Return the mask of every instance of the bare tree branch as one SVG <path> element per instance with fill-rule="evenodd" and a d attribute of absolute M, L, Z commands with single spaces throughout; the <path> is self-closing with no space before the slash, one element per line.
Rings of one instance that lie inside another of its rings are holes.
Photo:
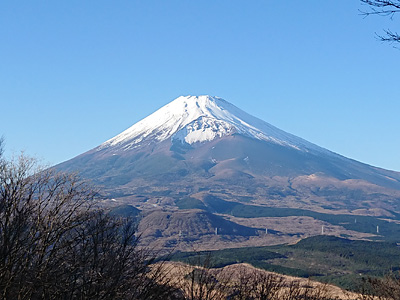
<path fill-rule="evenodd" d="M 367 11 L 361 11 L 361 14 L 365 16 L 374 15 L 389 17 L 393 19 L 395 14 L 400 12 L 400 0 L 359 0 L 363 3 L 370 6 L 370 9 Z M 377 34 L 378 39 L 385 42 L 397 43 L 400 42 L 400 37 L 398 33 L 388 29 L 384 31 L 386 35 L 381 35 Z"/>
<path fill-rule="evenodd" d="M 38 168 L 35 160 L 22 155 L 13 160 L 0 159 L 0 299 L 170 299 L 176 292 L 176 288 L 168 284 L 163 268 L 150 268 L 154 258 L 152 253 L 138 247 L 138 240 L 135 236 L 136 227 L 131 219 L 114 217 L 96 207 L 96 192 L 76 175 L 59 173 Z"/>
<path fill-rule="evenodd" d="M 4 136 L 1 136 L 0 139 L 0 158 L 1 160 L 4 153 Z"/>

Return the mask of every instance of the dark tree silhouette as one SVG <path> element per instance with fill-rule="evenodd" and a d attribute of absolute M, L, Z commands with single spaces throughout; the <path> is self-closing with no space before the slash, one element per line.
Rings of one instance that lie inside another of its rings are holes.
<path fill-rule="evenodd" d="M 371 277 L 363 279 L 363 283 L 360 288 L 360 295 L 359 300 L 373 300 L 377 299 L 388 300 L 400 300 L 400 280 L 398 274 L 393 273 L 389 273 L 382 278 Z"/>
<path fill-rule="evenodd" d="M 170 285 L 162 263 L 153 265 L 154 255 L 147 250 L 138 247 L 138 241 L 135 235 L 135 227 L 131 219 L 111 216 L 96 206 L 95 198 L 96 192 L 74 175 L 39 169 L 35 160 L 22 155 L 15 159 L 8 160 L 0 155 L 0 298 L 5 299 L 178 299 L 177 289 Z M 0 140 L 0 154 L 3 148 Z"/>

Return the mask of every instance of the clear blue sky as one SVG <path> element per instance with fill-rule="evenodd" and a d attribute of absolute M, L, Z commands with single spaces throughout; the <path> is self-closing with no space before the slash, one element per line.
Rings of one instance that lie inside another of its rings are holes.
<path fill-rule="evenodd" d="M 250 113 L 280 128 L 338 153 L 369 164 L 400 171 L 400 50 L 376 40 L 374 34 L 388 28 L 400 31 L 399 17 L 392 19 L 374 16 L 363 18 L 358 9 L 365 9 L 358 0 L 318 0 L 298 1 L 270 0 L 237 1 L 233 0 L 169 1 L 12 1 L 0 1 L 0 134 L 6 138 L 7 155 L 22 150 L 51 164 L 62 162 L 90 149 L 119 133 L 180 95 L 197 95 L 208 94 L 221 97 Z"/>

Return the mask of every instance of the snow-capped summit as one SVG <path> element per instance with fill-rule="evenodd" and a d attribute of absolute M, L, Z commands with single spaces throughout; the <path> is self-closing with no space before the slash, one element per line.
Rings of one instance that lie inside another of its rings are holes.
<path fill-rule="evenodd" d="M 312 211 L 306 215 L 317 218 L 330 210 L 332 215 L 341 214 L 370 214 L 387 218 L 400 215 L 400 173 L 373 167 L 339 155 L 283 131 L 243 111 L 221 98 L 208 96 L 185 96 L 176 99 L 113 138 L 97 147 L 56 166 L 57 170 L 80 173 L 83 178 L 91 180 L 97 185 L 104 200 L 101 205 L 107 206 L 112 198 L 112 205 L 131 205 L 144 211 L 142 221 L 158 210 L 166 219 L 160 222 L 160 214 L 151 222 L 141 227 L 154 227 L 158 224 L 172 224 L 175 214 L 181 216 L 174 224 L 194 224 L 192 218 L 200 213 L 200 222 L 207 223 L 204 213 L 213 216 L 211 212 L 218 212 L 221 219 L 223 215 L 254 217 L 299 216 L 305 212 Z M 160 226 L 153 229 L 155 239 L 165 238 L 169 245 L 174 245 L 172 236 L 167 236 Z M 191 239 L 181 241 L 188 245 L 198 238 L 196 231 L 189 233 Z M 219 219 L 215 224 L 204 228 L 213 228 L 222 224 Z M 189 210 L 190 214 L 182 214 L 176 209 Z M 326 222 L 327 218 L 322 216 L 320 220 Z M 172 229 L 173 235 L 177 236 L 176 230 Z M 362 225 L 364 235 L 366 227 Z"/>
<path fill-rule="evenodd" d="M 328 206 L 343 209 L 350 207 L 366 209 L 365 203 L 375 203 L 377 196 L 386 188 L 397 190 L 379 197 L 390 200 L 382 204 L 371 204 L 371 207 L 387 207 L 395 212 L 400 206 L 400 173 L 385 170 L 366 165 L 339 155 L 283 131 L 243 111 L 221 98 L 208 96 L 185 96 L 176 99 L 113 138 L 95 148 L 57 166 L 58 170 L 78 172 L 85 178 L 93 180 L 103 188 L 106 193 L 119 201 L 136 203 L 150 206 L 163 203 L 168 206 L 183 198 L 202 200 L 196 207 L 211 206 L 207 209 L 214 210 L 212 200 L 207 198 L 207 194 L 221 195 L 230 201 L 239 201 L 243 198 L 256 200 L 269 206 L 278 207 L 292 203 L 294 208 L 316 206 L 321 210 Z M 395 198 L 399 200 L 394 205 L 391 201 Z"/>
<path fill-rule="evenodd" d="M 321 151 L 323 149 L 302 139 L 287 133 L 261 120 L 250 115 L 221 98 L 205 95 L 203 96 L 181 96 L 132 126 L 120 134 L 102 144 L 99 149 L 116 146 L 126 150 L 133 149 L 154 142 L 160 142 L 169 139 L 189 144 L 200 143 L 213 140 L 227 135 L 238 134 L 256 139 L 270 142 L 304 151 L 312 149 Z"/>

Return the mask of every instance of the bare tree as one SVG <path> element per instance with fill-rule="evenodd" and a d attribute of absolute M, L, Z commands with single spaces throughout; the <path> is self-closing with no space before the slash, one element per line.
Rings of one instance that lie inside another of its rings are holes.
<path fill-rule="evenodd" d="M 270 300 L 277 300 L 281 298 L 279 298 L 285 283 L 283 277 L 276 274 L 266 272 L 261 270 L 255 269 L 250 270 L 247 268 L 241 268 L 238 273 L 237 284 L 236 282 L 232 299 L 243 300 L 251 299 Z"/>
<path fill-rule="evenodd" d="M 72 241 L 68 240 L 67 235 L 75 228 L 84 223 L 86 215 L 94 196 L 92 192 L 79 184 L 73 175 L 57 175 L 52 172 L 41 172 L 37 169 L 35 160 L 21 156 L 16 159 L 9 161 L 3 159 L 0 164 L 0 281 L 2 296 L 6 299 L 16 294 L 19 298 L 34 298 L 33 293 L 41 293 L 41 285 L 46 286 L 48 279 L 52 278 L 54 270 L 58 270 L 62 259 L 60 255 Z"/>
<path fill-rule="evenodd" d="M 398 274 L 390 273 L 383 278 L 367 278 L 363 280 L 363 284 L 360 289 L 360 295 L 359 299 L 362 300 L 384 299 L 387 300 L 400 300 L 400 279 L 398 278 Z"/>
<path fill-rule="evenodd" d="M 179 287 L 182 291 L 186 299 L 191 300 L 219 300 L 226 299 L 227 292 L 229 288 L 229 280 L 221 270 L 213 268 L 212 257 L 210 253 L 196 253 L 198 254 L 188 259 L 187 264 L 180 266 L 180 274 L 181 280 Z"/>
<path fill-rule="evenodd" d="M 2 137 L 4 136 L 0 137 L 0 158 L 1 160 L 4 152 L 4 137 Z"/>
<path fill-rule="evenodd" d="M 8 160 L 0 158 L 0 299 L 171 299 L 177 295 L 176 288 L 168 284 L 161 263 L 156 267 L 150 267 L 155 257 L 149 250 L 139 248 L 132 220 L 114 217 L 97 208 L 95 200 L 96 193 L 91 187 L 84 183 L 75 175 L 59 173 L 38 168 L 35 160 L 22 155 L 15 159 Z"/>
<path fill-rule="evenodd" d="M 400 13 L 400 0 L 361 0 L 362 3 L 369 5 L 370 9 L 368 11 L 364 11 L 361 13 L 365 16 L 372 15 L 387 16 L 393 19 L 395 14 Z M 378 35 L 377 33 L 378 38 L 382 41 L 396 43 L 400 43 L 400 35 L 396 32 L 394 32 L 389 29 L 384 30 L 385 35 Z"/>
<path fill-rule="evenodd" d="M 231 277 L 236 278 L 233 290 L 230 296 L 230 299 L 239 300 L 248 300 L 252 299 L 269 300 L 323 300 L 334 299 L 327 287 L 327 285 L 321 284 L 316 284 L 309 281 L 305 283 L 302 283 L 298 280 L 289 279 L 277 274 L 253 268 L 246 267 L 242 267 L 237 270 L 235 275 Z"/>

